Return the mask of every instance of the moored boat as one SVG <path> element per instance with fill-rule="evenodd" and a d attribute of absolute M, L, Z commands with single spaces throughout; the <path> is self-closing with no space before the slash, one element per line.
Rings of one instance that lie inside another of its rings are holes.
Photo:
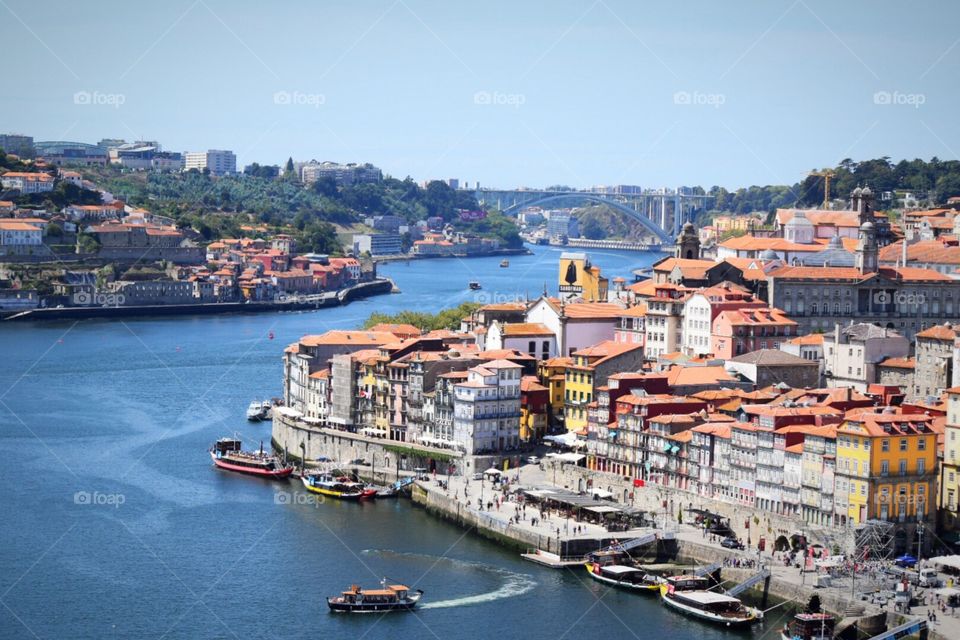
<path fill-rule="evenodd" d="M 738 598 L 724 594 L 697 588 L 686 588 L 694 585 L 699 578 L 687 576 L 668 577 L 660 587 L 660 591 L 663 602 L 668 606 L 688 615 L 717 624 L 728 626 L 745 626 L 761 620 L 764 614 L 758 609 L 744 605 Z"/>
<path fill-rule="evenodd" d="M 586 567 L 587 571 L 594 579 L 612 586 L 625 589 L 653 593 L 658 591 L 663 579 L 649 574 L 640 568 L 624 565 L 613 564 L 604 566 L 594 562 L 587 562 Z"/>
<path fill-rule="evenodd" d="M 500 267 L 503 268 L 509 267 L 509 263 L 510 264 L 508 259 L 503 259 L 500 263 Z"/>
<path fill-rule="evenodd" d="M 342 500 L 357 500 L 373 498 L 377 496 L 377 490 L 366 486 L 361 483 L 353 481 L 345 477 L 334 477 L 330 474 L 324 473 L 305 474 L 301 479 L 304 486 L 307 490 L 313 493 Z"/>
<path fill-rule="evenodd" d="M 263 420 L 265 417 L 264 402 L 254 400 L 250 403 L 246 412 L 246 417 L 248 421 L 257 422 Z"/>
<path fill-rule="evenodd" d="M 289 477 L 293 471 L 293 466 L 287 464 L 276 455 L 264 451 L 262 441 L 259 452 L 247 452 L 242 450 L 242 444 L 240 440 L 233 438 L 220 438 L 209 451 L 213 464 L 222 469 L 264 477 L 279 479 Z"/>
<path fill-rule="evenodd" d="M 390 586 L 385 579 L 381 583 L 381 589 L 363 589 L 357 585 L 353 585 L 339 596 L 327 597 L 327 603 L 332 612 L 362 613 L 373 612 L 410 611 L 416 606 L 423 594 L 422 589 L 411 592 L 408 586 L 396 584 Z"/>
<path fill-rule="evenodd" d="M 781 640 L 832 640 L 835 628 L 835 618 L 829 614 L 821 613 L 797 613 L 794 617 L 781 631 Z"/>

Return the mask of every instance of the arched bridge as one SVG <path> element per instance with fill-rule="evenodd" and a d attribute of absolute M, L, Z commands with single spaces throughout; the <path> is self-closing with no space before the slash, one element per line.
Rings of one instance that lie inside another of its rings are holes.
<path fill-rule="evenodd" d="M 562 201 L 575 202 L 592 202 L 606 205 L 638 222 L 663 243 L 672 244 L 684 223 L 692 219 L 694 213 L 703 207 L 713 197 L 683 192 L 689 190 L 681 189 L 673 190 L 650 190 L 640 193 L 609 193 L 585 191 L 561 191 L 503 190 L 481 189 L 475 194 L 479 203 L 496 207 L 505 213 L 513 215 L 526 207 L 543 206 Z"/>

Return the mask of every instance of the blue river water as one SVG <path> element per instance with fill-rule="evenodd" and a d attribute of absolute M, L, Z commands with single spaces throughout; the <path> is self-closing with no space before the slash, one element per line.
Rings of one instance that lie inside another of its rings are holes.
<path fill-rule="evenodd" d="M 389 312 L 409 308 L 432 311 L 465 301 L 508 299 L 556 287 L 558 250 L 535 246 L 533 255 L 512 257 L 509 269 L 498 268 L 499 258 L 391 263 L 380 270 L 395 279 L 403 293 L 360 301 L 341 308 L 297 313 L 1 325 L 0 333 L 0 638 L 564 638 L 568 637 L 707 638 L 742 636 L 675 615 L 651 598 L 610 590 L 586 579 L 584 571 L 553 572 L 524 562 L 515 554 L 433 518 L 405 501 L 310 504 L 294 483 L 274 483 L 214 470 L 205 451 L 218 436 L 240 433 L 248 446 L 269 442 L 269 423 L 247 424 L 243 412 L 251 399 L 279 395 L 281 349 L 304 334 L 359 325 L 373 310 Z M 425 589 L 424 608 L 413 615 L 347 616 L 329 615 L 324 598 L 356 582 L 373 587 L 383 575 Z M 658 255 L 599 251 L 591 256 L 610 278 L 652 263 Z M 773 637 L 772 625 L 746 633 Z M 468 291 L 467 281 L 481 280 L 484 290 Z"/>

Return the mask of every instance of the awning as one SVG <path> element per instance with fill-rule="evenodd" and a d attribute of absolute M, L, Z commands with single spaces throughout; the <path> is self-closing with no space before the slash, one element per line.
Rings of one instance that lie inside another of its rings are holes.
<path fill-rule="evenodd" d="M 668 442 L 669 443 L 665 443 L 663 449 L 665 451 L 670 451 L 672 444 Z"/>
<path fill-rule="evenodd" d="M 596 489 L 589 492 L 595 497 L 603 499 L 606 498 L 613 498 L 613 493 L 609 491 L 600 489 Z"/>
<path fill-rule="evenodd" d="M 672 446 L 671 449 L 671 453 L 673 454 L 677 454 L 680 450 L 680 448 L 676 446 Z"/>
<path fill-rule="evenodd" d="M 955 588 L 951 587 L 946 587 L 935 590 L 934 593 L 940 596 L 950 597 L 951 596 L 960 596 L 960 589 Z"/>
<path fill-rule="evenodd" d="M 949 567 L 955 569 L 960 570 L 960 555 L 951 555 L 949 556 L 941 556 L 930 558 L 929 562 L 942 567 Z"/>
<path fill-rule="evenodd" d="M 621 511 L 620 509 L 615 507 L 609 506 L 587 506 L 582 508 L 590 512 L 599 514 L 612 513 L 616 513 Z"/>
<path fill-rule="evenodd" d="M 573 463 L 577 463 L 586 458 L 586 456 L 582 454 L 570 453 L 563 453 L 561 454 L 556 454 L 552 457 L 559 460 L 563 462 Z"/>

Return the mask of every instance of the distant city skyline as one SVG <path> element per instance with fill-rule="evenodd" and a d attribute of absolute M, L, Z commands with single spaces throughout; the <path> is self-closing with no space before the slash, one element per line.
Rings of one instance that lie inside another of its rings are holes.
<path fill-rule="evenodd" d="M 958 159 L 960 127 L 951 107 L 957 103 L 956 75 L 960 65 L 960 40 L 952 29 L 960 11 L 953 3 L 834 3 L 799 0 L 730 7 L 698 0 L 678 5 L 641 6 L 618 0 L 552 3 L 547 14 L 539 4 L 492 2 L 481 10 L 417 0 L 378 0 L 366 3 L 236 4 L 214 0 L 143 3 L 86 3 L 0 1 L 0 33 L 11 63 L 0 91 L 0 133 L 24 133 L 40 140 L 149 139 L 175 151 L 234 150 L 239 168 L 251 163 L 282 164 L 289 158 L 372 163 L 396 178 L 449 179 L 498 188 L 632 184 L 653 188 L 686 185 L 738 187 L 799 182 L 811 168 L 836 165 L 842 158 Z"/>

